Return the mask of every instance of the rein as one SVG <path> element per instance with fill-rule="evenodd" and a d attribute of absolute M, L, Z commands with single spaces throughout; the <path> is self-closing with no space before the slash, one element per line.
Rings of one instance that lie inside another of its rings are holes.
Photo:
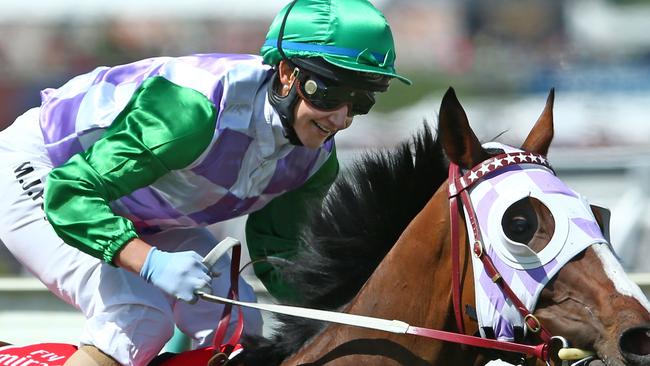
<path fill-rule="evenodd" d="M 543 360 L 549 365 L 551 359 L 563 360 L 563 365 L 567 364 L 565 360 L 580 360 L 588 357 L 584 351 L 568 347 L 568 343 L 563 337 L 550 337 L 539 345 L 529 345 L 483 338 L 475 336 L 421 327 L 413 326 L 401 321 L 330 311 L 283 305 L 246 302 L 237 300 L 237 285 L 231 287 L 227 298 L 214 295 L 201 291 L 197 291 L 197 295 L 203 300 L 226 305 L 214 339 L 214 348 L 222 349 L 225 347 L 231 349 L 238 341 L 242 333 L 242 318 L 241 309 L 238 323 L 231 339 L 224 345 L 219 346 L 225 332 L 230 315 L 232 305 L 327 322 L 353 326 L 399 334 L 409 334 L 426 338 L 478 347 L 523 354 Z M 236 239 L 229 238 L 216 246 L 205 258 L 211 257 L 211 262 L 216 260 L 230 249 L 233 249 L 231 265 L 231 281 L 236 282 L 239 265 L 240 243 Z M 462 189 L 454 192 L 462 192 L 472 184 L 464 184 L 464 176 L 454 180 Z M 235 356 L 226 351 L 224 361 Z M 452 219 L 452 223 L 458 224 L 456 219 Z M 492 159 L 485 162 L 492 164 Z M 474 217 L 473 222 L 477 223 Z M 461 272 L 456 268 L 457 273 Z"/>
<path fill-rule="evenodd" d="M 521 353 L 547 361 L 549 357 L 549 344 L 529 345 L 493 340 L 457 333 L 414 326 L 398 320 L 390 320 L 379 318 L 329 311 L 292 306 L 272 304 L 245 302 L 217 296 L 197 291 L 198 296 L 207 301 L 250 308 L 293 316 L 328 322 L 359 327 L 399 334 L 409 334 L 437 340 L 450 342 L 485 348 L 490 348 L 508 352 Z"/>

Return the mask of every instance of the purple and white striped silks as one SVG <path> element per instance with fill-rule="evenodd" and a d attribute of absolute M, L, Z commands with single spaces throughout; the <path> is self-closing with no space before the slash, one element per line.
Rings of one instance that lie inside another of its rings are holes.
<path fill-rule="evenodd" d="M 86 150 L 96 142 L 125 107 L 144 80 L 154 77 L 163 77 L 180 86 L 198 91 L 214 104 L 218 112 L 216 128 L 212 141 L 198 159 L 183 169 L 172 171 L 151 185 L 111 203 L 114 211 L 132 220 L 140 232 L 149 232 L 171 227 L 187 227 L 206 225 L 239 216 L 259 209 L 277 195 L 300 186 L 323 164 L 333 149 L 334 141 L 329 141 L 319 149 L 309 149 L 291 145 L 284 136 L 279 118 L 269 103 L 265 90 L 273 71 L 258 56 L 248 55 L 204 54 L 176 58 L 158 57 L 114 67 L 100 67 L 88 73 L 74 78 L 58 89 L 43 90 L 40 120 L 46 149 L 54 165 L 61 165 L 73 155 Z"/>

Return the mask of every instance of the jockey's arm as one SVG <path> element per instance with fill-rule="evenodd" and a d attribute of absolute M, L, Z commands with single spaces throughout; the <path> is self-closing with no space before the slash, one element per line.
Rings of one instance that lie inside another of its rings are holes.
<path fill-rule="evenodd" d="M 260 210 L 250 214 L 246 223 L 246 241 L 252 261 L 261 260 L 253 265 L 257 276 L 263 283 L 269 292 L 277 299 L 285 302 L 298 300 L 299 296 L 283 281 L 273 263 L 263 260 L 267 257 L 277 257 L 284 259 L 291 260 L 297 252 L 299 244 L 298 239 L 301 230 L 306 223 L 308 212 L 316 207 L 321 207 L 323 199 L 338 173 L 339 167 L 335 148 L 328 159 L 312 177 L 302 186 L 292 191 L 287 192 L 275 198 Z"/>
<path fill-rule="evenodd" d="M 63 165 L 52 170 L 46 180 L 44 209 L 48 219 L 58 235 L 68 244 L 114 265 L 114 257 L 124 245 L 137 237 L 134 225 L 130 220 L 113 212 L 109 203 L 153 183 L 172 170 L 183 168 L 196 160 L 209 144 L 214 133 L 216 110 L 208 100 L 196 91 L 180 87 L 162 78 L 154 78 L 146 81 L 100 139 L 84 152 L 74 155 Z M 179 115 L 169 111 L 169 104 L 185 101 L 184 113 Z"/>

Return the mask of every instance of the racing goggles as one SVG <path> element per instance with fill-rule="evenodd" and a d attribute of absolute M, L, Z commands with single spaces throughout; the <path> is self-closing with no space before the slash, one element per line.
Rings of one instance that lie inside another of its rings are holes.
<path fill-rule="evenodd" d="M 301 72 L 297 72 L 296 80 L 300 97 L 313 107 L 320 110 L 328 111 L 337 109 L 344 105 L 349 105 L 349 115 L 358 115 L 367 114 L 375 103 L 374 92 L 345 86 L 321 79 L 310 73 L 301 70 Z"/>

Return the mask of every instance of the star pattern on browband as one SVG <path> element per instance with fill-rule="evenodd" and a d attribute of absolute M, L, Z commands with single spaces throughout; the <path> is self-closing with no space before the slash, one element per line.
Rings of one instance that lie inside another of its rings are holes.
<path fill-rule="evenodd" d="M 499 169 L 514 165 L 523 164 L 534 164 L 543 166 L 553 171 L 553 170 L 547 160 L 543 155 L 531 152 L 523 152 L 513 152 L 500 154 L 488 159 L 477 165 L 470 170 L 466 172 L 463 176 L 459 177 L 456 183 L 460 185 L 463 189 L 472 185 L 483 177 Z"/>

